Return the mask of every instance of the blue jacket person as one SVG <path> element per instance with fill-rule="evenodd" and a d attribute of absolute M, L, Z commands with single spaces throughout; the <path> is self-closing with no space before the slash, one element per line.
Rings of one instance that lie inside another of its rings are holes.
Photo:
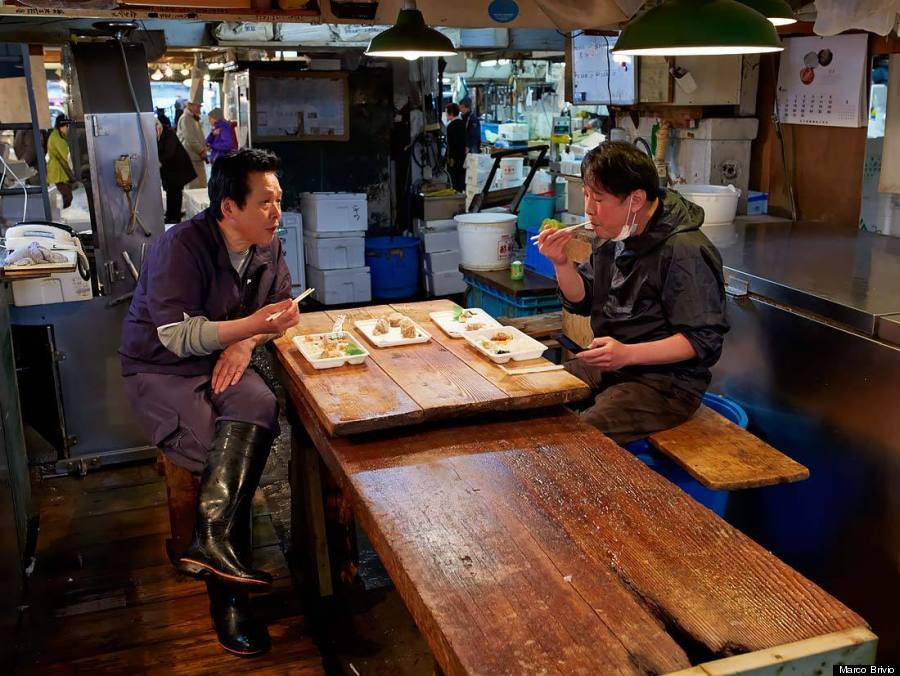
<path fill-rule="evenodd" d="M 270 152 L 249 149 L 216 159 L 209 184 L 210 208 L 167 231 L 152 249 L 143 266 L 123 328 L 120 352 L 126 394 L 145 433 L 173 462 L 201 476 L 193 542 L 177 564 L 183 572 L 205 578 L 211 598 L 211 611 L 220 642 L 230 651 L 246 655 L 259 654 L 268 648 L 266 628 L 251 621 L 245 592 L 270 588 L 271 576 L 253 568 L 249 560 L 249 509 L 273 440 L 278 431 L 276 398 L 257 372 L 248 368 L 254 348 L 299 322 L 299 309 L 290 299 L 291 280 L 276 232 L 281 216 L 280 160 Z M 266 318 L 279 310 L 284 312 L 272 322 Z"/>

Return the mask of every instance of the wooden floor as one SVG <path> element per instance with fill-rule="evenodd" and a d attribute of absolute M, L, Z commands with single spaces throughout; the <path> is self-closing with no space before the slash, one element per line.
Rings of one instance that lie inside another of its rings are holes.
<path fill-rule="evenodd" d="M 164 673 L 195 674 L 251 671 L 258 674 L 323 674 L 322 660 L 301 610 L 269 515 L 259 493 L 255 502 L 254 563 L 276 575 L 274 591 L 252 597 L 259 616 L 268 622 L 274 648 L 265 656 L 244 659 L 222 651 L 212 629 L 204 583 L 179 575 L 166 558 L 165 541 L 169 532 L 164 483 L 152 464 L 96 471 L 83 478 L 50 479 L 41 483 L 40 516 L 37 559 L 20 641 L 17 673 Z"/>

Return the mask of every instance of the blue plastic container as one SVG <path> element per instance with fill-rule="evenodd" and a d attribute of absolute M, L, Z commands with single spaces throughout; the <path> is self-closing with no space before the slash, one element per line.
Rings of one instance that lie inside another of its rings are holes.
<path fill-rule="evenodd" d="M 652 447 L 647 440 L 643 439 L 625 445 L 624 448 L 629 451 L 648 466 L 683 490 L 697 501 L 721 517 L 723 517 L 727 508 L 729 491 L 711 489 L 704 486 L 680 467 Z M 750 420 L 743 408 L 732 400 L 717 394 L 707 393 L 703 395 L 703 403 L 743 429 L 747 428 Z"/>
<path fill-rule="evenodd" d="M 475 279 L 467 276 L 463 279 L 469 287 L 466 296 L 466 307 L 480 307 L 494 317 L 522 317 L 561 311 L 561 302 L 559 296 L 554 294 L 517 298 L 487 286 Z"/>
<path fill-rule="evenodd" d="M 519 230 L 538 231 L 544 219 L 553 217 L 556 209 L 556 200 L 554 196 L 547 196 L 530 193 L 525 193 L 519 207 L 517 226 Z"/>
<path fill-rule="evenodd" d="M 526 268 L 536 273 L 547 277 L 551 279 L 555 279 L 555 269 L 553 263 L 539 251 L 537 244 L 531 238 L 539 233 L 539 227 L 532 230 L 530 229 L 526 231 L 526 242 L 525 259 L 524 263 Z"/>
<path fill-rule="evenodd" d="M 366 238 L 365 258 L 371 272 L 372 298 L 383 299 L 407 298 L 414 296 L 418 291 L 419 257 L 419 238 L 399 236 L 397 237 L 376 237 Z"/>

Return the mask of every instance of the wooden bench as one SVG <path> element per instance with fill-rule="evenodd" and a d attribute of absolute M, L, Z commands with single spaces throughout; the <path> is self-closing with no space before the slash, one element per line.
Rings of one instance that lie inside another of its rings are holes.
<path fill-rule="evenodd" d="M 732 490 L 767 486 L 804 480 L 809 477 L 809 470 L 754 435 L 705 405 L 701 405 L 697 412 L 691 419 L 676 427 L 653 434 L 648 439 L 652 446 L 670 458 L 706 487 L 718 490 Z"/>

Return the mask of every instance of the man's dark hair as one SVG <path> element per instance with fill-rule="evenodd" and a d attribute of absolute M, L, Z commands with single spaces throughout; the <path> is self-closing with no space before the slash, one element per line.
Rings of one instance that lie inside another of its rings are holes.
<path fill-rule="evenodd" d="M 246 148 L 217 158 L 213 165 L 208 188 L 210 214 L 217 220 L 222 219 L 221 203 L 226 198 L 231 198 L 240 208 L 244 207 L 249 190 L 249 175 L 255 172 L 279 172 L 281 164 L 280 160 L 274 153 L 264 150 Z"/>
<path fill-rule="evenodd" d="M 57 116 L 53 127 L 57 130 L 64 126 L 69 126 L 70 121 L 63 113 Z"/>
<path fill-rule="evenodd" d="M 585 186 L 589 188 L 599 188 L 621 199 L 636 190 L 644 190 L 649 201 L 662 195 L 659 185 L 659 179 L 655 165 L 649 156 L 632 144 L 620 141 L 605 141 L 587 153 L 581 164 L 581 173 Z"/>
<path fill-rule="evenodd" d="M 453 115 L 454 117 L 458 117 L 460 113 L 459 105 L 455 103 L 449 103 L 446 108 L 446 113 L 449 115 Z"/>
<path fill-rule="evenodd" d="M 468 97 L 464 97 L 459 103 L 459 105 L 461 105 L 465 106 L 470 109 L 471 109 L 472 105 L 471 99 Z"/>

